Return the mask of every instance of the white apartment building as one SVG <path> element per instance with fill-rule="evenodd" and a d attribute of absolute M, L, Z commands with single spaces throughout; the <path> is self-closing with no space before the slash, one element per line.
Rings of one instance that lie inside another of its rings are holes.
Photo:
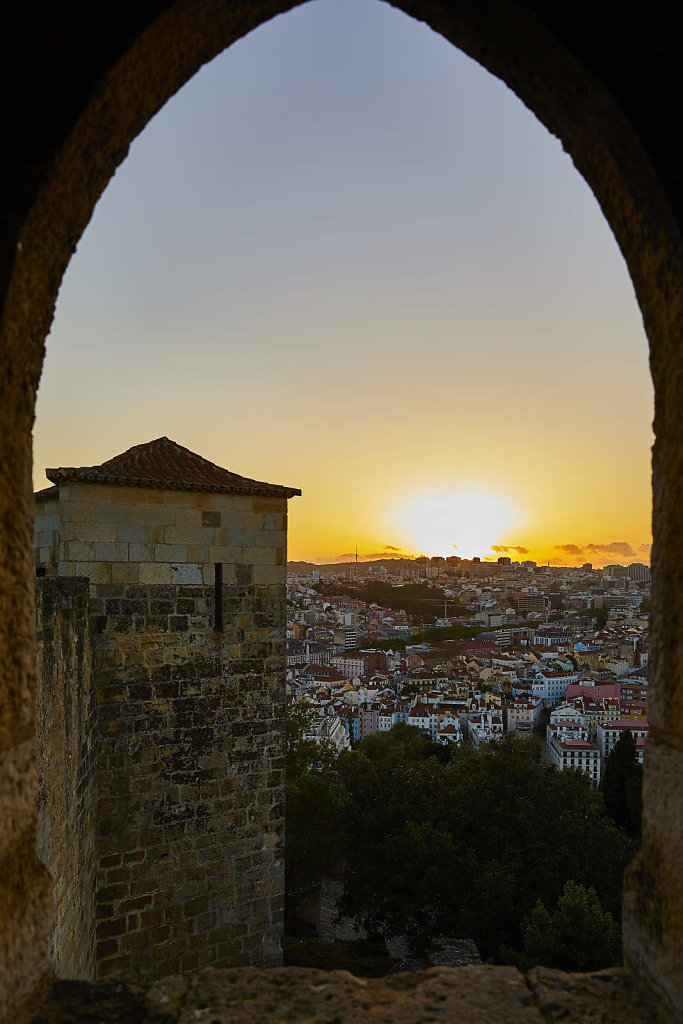
<path fill-rule="evenodd" d="M 469 715 L 466 720 L 467 735 L 471 745 L 478 748 L 485 743 L 499 741 L 503 736 L 503 723 L 502 712 L 485 711 L 480 713 Z"/>
<path fill-rule="evenodd" d="M 576 738 L 563 738 L 554 732 L 548 742 L 549 759 L 558 770 L 577 769 L 588 774 L 593 787 L 598 787 L 600 780 L 600 755 L 597 747 L 584 739 Z"/>
<path fill-rule="evenodd" d="M 566 691 L 569 685 L 578 681 L 578 676 L 574 673 L 548 670 L 544 668 L 538 670 L 529 678 L 528 682 L 533 696 L 545 700 L 548 706 L 552 707 L 564 702 Z"/>
<path fill-rule="evenodd" d="M 622 720 L 601 722 L 597 728 L 597 744 L 603 764 L 624 732 L 627 731 L 631 733 L 636 743 L 639 763 L 643 764 L 643 756 L 644 742 L 649 732 L 649 723 L 644 720 Z"/>

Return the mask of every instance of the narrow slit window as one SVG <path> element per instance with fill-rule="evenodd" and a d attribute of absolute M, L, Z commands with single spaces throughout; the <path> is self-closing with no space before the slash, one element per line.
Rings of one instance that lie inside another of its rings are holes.
<path fill-rule="evenodd" d="M 214 629 L 217 631 L 223 631 L 223 594 L 222 590 L 223 584 L 223 567 L 222 563 L 215 563 L 214 568 Z"/>

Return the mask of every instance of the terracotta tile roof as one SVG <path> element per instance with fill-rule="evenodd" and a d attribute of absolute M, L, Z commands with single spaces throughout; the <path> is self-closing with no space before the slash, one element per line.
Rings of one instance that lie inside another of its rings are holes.
<path fill-rule="evenodd" d="M 59 488 L 56 486 L 51 486 L 34 493 L 34 499 L 40 502 L 59 498 Z"/>
<path fill-rule="evenodd" d="M 252 495 L 290 497 L 301 494 L 300 489 L 272 484 L 243 477 L 220 467 L 166 437 L 161 438 L 135 446 L 98 466 L 82 467 L 61 467 L 46 470 L 47 478 L 55 484 L 76 481 L 134 486 L 162 489 L 200 491 Z"/>

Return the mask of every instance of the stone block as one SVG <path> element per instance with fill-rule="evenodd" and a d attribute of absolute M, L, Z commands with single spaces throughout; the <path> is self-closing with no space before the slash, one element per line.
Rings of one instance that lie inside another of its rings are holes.
<path fill-rule="evenodd" d="M 202 515 L 201 511 L 194 508 L 179 508 L 176 510 L 175 521 L 178 526 L 198 528 L 201 526 L 201 519 Z"/>
<path fill-rule="evenodd" d="M 134 513 L 132 508 L 128 505 L 113 501 L 100 501 L 95 501 L 95 521 L 103 524 L 112 523 L 120 525 L 128 524 L 132 522 Z"/>
<path fill-rule="evenodd" d="M 148 544 L 152 542 L 152 527 L 148 524 L 142 524 L 131 522 L 126 522 L 118 524 L 117 541 L 133 544 Z"/>
<path fill-rule="evenodd" d="M 205 563 L 209 562 L 209 544 L 189 544 L 187 547 L 187 553 L 188 561 L 196 563 Z"/>
<path fill-rule="evenodd" d="M 97 561 L 110 562 L 116 561 L 121 563 L 129 560 L 129 544 L 117 542 L 95 542 L 95 558 Z"/>
<path fill-rule="evenodd" d="M 253 567 L 253 584 L 261 586 L 266 586 L 286 584 L 286 565 L 281 566 L 260 564 Z"/>
<path fill-rule="evenodd" d="M 174 525 L 176 518 L 176 510 L 172 507 L 166 507 L 155 505 L 141 505 L 134 508 L 133 522 L 142 524 L 155 525 Z"/>
<path fill-rule="evenodd" d="M 154 560 L 157 562 L 164 562 L 175 563 L 187 561 L 187 549 L 186 545 L 178 544 L 162 544 L 154 544 Z"/>
<path fill-rule="evenodd" d="M 178 544 L 185 545 L 197 543 L 203 539 L 201 535 L 203 531 L 197 527 L 190 527 L 174 525 L 164 525 L 162 543 L 169 545 L 173 545 Z"/>
<path fill-rule="evenodd" d="M 255 565 L 272 565 L 276 564 L 276 549 L 273 547 L 245 547 L 242 552 L 243 560 L 248 563 Z"/>
<path fill-rule="evenodd" d="M 209 545 L 209 561 L 213 563 L 239 563 L 242 559 L 242 554 L 239 547 L 229 546 L 221 546 Z"/>
<path fill-rule="evenodd" d="M 236 547 L 250 547 L 256 544 L 257 530 L 236 529 L 230 528 L 228 532 L 228 536 L 230 545 Z"/>
<path fill-rule="evenodd" d="M 100 523 L 84 521 L 74 521 L 65 524 L 62 533 L 63 539 L 68 540 L 74 539 L 89 542 L 114 542 L 117 538 L 117 524 L 113 523 Z"/>
<path fill-rule="evenodd" d="M 140 567 L 137 563 L 124 562 L 119 563 L 112 563 L 111 567 L 112 579 L 112 583 L 125 585 L 139 583 L 139 577 Z"/>
<path fill-rule="evenodd" d="M 71 540 L 66 544 L 67 552 L 67 558 L 71 561 L 95 561 L 95 544 L 76 540 Z"/>
<path fill-rule="evenodd" d="M 62 507 L 62 520 L 64 523 L 77 522 L 95 522 L 95 506 L 94 502 L 88 501 L 66 501 Z"/>
<path fill-rule="evenodd" d="M 171 566 L 172 573 L 170 581 L 174 584 L 201 584 L 203 580 L 202 566 L 194 563 L 176 563 Z"/>
<path fill-rule="evenodd" d="M 287 506 L 287 499 L 276 497 L 264 497 L 256 496 L 252 498 L 253 504 L 253 511 L 260 513 L 286 514 Z"/>
<path fill-rule="evenodd" d="M 259 531 L 256 535 L 255 546 L 260 547 L 286 547 L 287 540 L 287 536 L 285 531 L 276 530 L 278 531 Z"/>
<path fill-rule="evenodd" d="M 170 563 L 140 563 L 139 580 L 141 584 L 171 584 L 172 580 L 172 568 Z"/>
<path fill-rule="evenodd" d="M 152 545 L 148 543 L 130 543 L 128 546 L 128 557 L 129 561 L 138 562 L 152 562 Z"/>

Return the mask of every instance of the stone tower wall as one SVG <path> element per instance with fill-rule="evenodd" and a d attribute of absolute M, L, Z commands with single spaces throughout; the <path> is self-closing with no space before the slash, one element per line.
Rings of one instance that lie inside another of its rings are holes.
<path fill-rule="evenodd" d="M 213 630 L 214 589 L 202 586 L 99 585 L 92 601 L 100 741 L 99 754 L 98 845 L 100 854 L 97 942 L 97 976 L 156 977 L 209 965 L 253 964 L 271 967 L 280 963 L 283 911 L 284 781 L 284 587 L 223 586 L 224 630 Z"/>
<path fill-rule="evenodd" d="M 37 580 L 38 697 L 37 716 L 41 740 L 38 765 L 38 855 L 54 878 L 54 919 L 50 939 L 51 958 L 57 976 L 92 980 L 95 972 L 95 912 L 97 863 L 96 842 L 96 703 L 93 689 L 88 605 L 90 588 L 86 579 Z"/>
<path fill-rule="evenodd" d="M 215 563 L 223 564 L 223 582 L 235 582 L 236 565 L 253 565 L 252 580 L 256 585 L 278 584 L 285 578 L 287 511 L 286 498 L 71 482 L 59 486 L 59 497 L 38 503 L 36 522 L 36 548 L 38 565 L 49 575 L 88 577 L 92 583 L 141 584 L 213 584 Z"/>
<path fill-rule="evenodd" d="M 51 957 L 60 976 L 150 978 L 211 965 L 280 964 L 284 893 L 284 719 L 286 498 L 86 484 L 60 484 L 59 495 L 39 502 L 36 529 L 37 563 L 47 578 L 39 581 L 38 627 L 42 642 L 39 670 L 42 760 L 39 848 L 55 882 L 57 913 Z"/>

